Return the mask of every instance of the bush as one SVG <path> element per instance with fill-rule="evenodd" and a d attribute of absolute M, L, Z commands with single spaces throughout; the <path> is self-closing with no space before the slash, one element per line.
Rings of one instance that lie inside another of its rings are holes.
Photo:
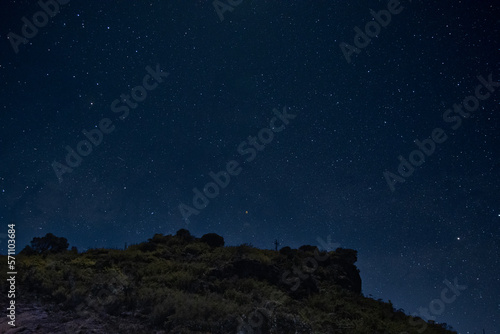
<path fill-rule="evenodd" d="M 318 250 L 317 246 L 305 245 L 299 247 L 299 250 L 305 252 L 313 252 L 317 250 Z"/>
<path fill-rule="evenodd" d="M 154 234 L 153 238 L 148 239 L 149 242 L 152 243 L 158 244 L 165 243 L 168 241 L 168 237 L 161 234 Z"/>
<path fill-rule="evenodd" d="M 212 247 L 223 247 L 225 243 L 224 240 L 224 238 L 215 233 L 209 233 L 204 235 L 203 235 L 200 240 L 201 241 L 207 244 Z"/>
<path fill-rule="evenodd" d="M 205 243 L 201 243 L 195 242 L 197 243 L 191 243 L 187 245 L 184 249 L 185 252 L 189 254 L 199 255 L 204 253 L 210 250 L 209 246 Z"/>
<path fill-rule="evenodd" d="M 67 239 L 62 237 L 57 237 L 51 233 L 47 233 L 44 237 L 34 237 L 31 242 L 30 241 L 31 246 L 27 246 L 22 250 L 22 254 L 27 255 L 41 254 L 54 253 L 58 253 L 66 251 L 69 245 Z"/>
<path fill-rule="evenodd" d="M 287 257 L 289 257 L 293 255 L 293 251 L 292 250 L 289 246 L 286 246 L 282 248 L 279 251 L 279 253 Z"/>
<path fill-rule="evenodd" d="M 198 278 L 191 273 L 186 271 L 178 271 L 171 273 L 165 277 L 164 282 L 167 286 L 172 287 L 181 290 L 188 290 L 191 286 L 191 284 Z"/>
<path fill-rule="evenodd" d="M 190 242 L 194 240 L 194 238 L 187 229 L 181 229 L 176 232 L 176 237 L 177 237 L 185 241 Z"/>
<path fill-rule="evenodd" d="M 67 296 L 69 296 L 69 293 L 64 286 L 59 286 L 56 290 L 52 292 L 52 296 L 57 303 L 66 302 L 68 298 Z"/>
<path fill-rule="evenodd" d="M 152 252 L 156 250 L 157 249 L 157 245 L 156 243 L 148 242 L 143 242 L 138 245 L 138 249 L 142 252 Z"/>

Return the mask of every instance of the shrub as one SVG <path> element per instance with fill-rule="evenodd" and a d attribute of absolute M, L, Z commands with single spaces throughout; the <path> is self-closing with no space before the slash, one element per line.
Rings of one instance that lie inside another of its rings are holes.
<path fill-rule="evenodd" d="M 54 253 L 58 253 L 66 251 L 69 245 L 67 239 L 62 237 L 57 237 L 51 233 L 47 233 L 44 237 L 34 237 L 31 242 L 30 241 L 31 246 L 27 246 L 21 251 L 25 255 L 41 254 Z"/>
<path fill-rule="evenodd" d="M 286 246 L 282 248 L 279 251 L 279 253 L 287 257 L 293 256 L 293 254 L 292 249 L 288 246 Z"/>
<path fill-rule="evenodd" d="M 185 252 L 190 254 L 199 255 L 204 253 L 210 250 L 209 246 L 205 243 L 201 243 L 195 242 L 196 243 L 191 243 L 187 245 L 184 249 Z"/>
<path fill-rule="evenodd" d="M 215 233 L 210 233 L 203 235 L 200 240 L 205 243 L 212 247 L 223 247 L 225 243 L 224 240 L 224 238 Z"/>
<path fill-rule="evenodd" d="M 317 246 L 305 245 L 301 246 L 300 245 L 299 250 L 300 250 L 304 252 L 313 252 L 317 250 L 318 250 Z"/>
<path fill-rule="evenodd" d="M 157 233 L 158 234 L 154 234 L 153 238 L 148 239 L 149 242 L 154 243 L 160 244 L 161 243 L 165 243 L 169 240 L 168 239 L 167 237 Z"/>
<path fill-rule="evenodd" d="M 138 245 L 138 249 L 143 252 L 152 252 L 156 250 L 157 248 L 157 244 L 150 242 L 143 242 Z"/>
<path fill-rule="evenodd" d="M 255 260 L 262 264 L 267 265 L 273 264 L 271 258 L 262 251 L 256 251 L 258 252 L 253 252 L 248 254 L 246 257 L 247 258 L 251 260 Z"/>
<path fill-rule="evenodd" d="M 190 242 L 194 240 L 194 238 L 187 229 L 181 229 L 176 232 L 176 237 L 177 237 L 185 241 Z"/>
<path fill-rule="evenodd" d="M 66 302 L 68 298 L 69 294 L 69 293 L 65 287 L 61 286 L 59 286 L 56 290 L 52 292 L 52 296 L 57 303 L 64 302 Z"/>
<path fill-rule="evenodd" d="M 89 268 L 93 267 L 96 263 L 96 261 L 92 260 L 82 256 L 74 259 L 69 263 L 72 265 L 73 265 L 78 268 L 78 267 L 83 268 Z"/>
<path fill-rule="evenodd" d="M 159 326 L 165 326 L 165 323 L 167 319 L 175 313 L 175 307 L 171 300 L 165 300 L 160 303 L 154 306 L 153 309 L 151 316 L 151 320 L 154 325 Z"/>
<path fill-rule="evenodd" d="M 194 282 L 196 278 L 192 273 L 185 271 L 177 271 L 172 273 L 171 273 L 166 277 L 164 281 L 167 286 L 169 286 L 182 290 L 188 290 L 193 282 Z"/>

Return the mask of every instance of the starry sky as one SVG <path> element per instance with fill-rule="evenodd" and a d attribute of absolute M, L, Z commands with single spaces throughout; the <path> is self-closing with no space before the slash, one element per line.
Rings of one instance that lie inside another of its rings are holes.
<path fill-rule="evenodd" d="M 500 203 L 499 109 L 500 93 L 499 7 L 497 1 L 437 1 L 431 4 L 414 1 L 264 1 L 219 1 L 215 9 L 213 1 L 63 1 L 44 10 L 34 1 L 7 1 L 2 4 L 0 24 L 0 221 L 4 224 L 0 244 L 5 254 L 7 223 L 16 222 L 18 245 L 26 245 L 34 237 L 52 233 L 64 237 L 81 251 L 93 247 L 118 247 L 147 240 L 156 233 L 171 234 L 184 227 L 197 237 L 212 231 L 223 236 L 228 246 L 249 243 L 260 248 L 272 248 L 276 238 L 281 246 L 334 245 L 357 250 L 364 295 L 392 301 L 395 308 L 418 314 L 420 308 L 431 308 L 435 321 L 448 323 L 461 333 L 500 333 L 500 296 L 499 243 Z M 466 286 L 454 300 L 438 311 L 445 280 Z"/>

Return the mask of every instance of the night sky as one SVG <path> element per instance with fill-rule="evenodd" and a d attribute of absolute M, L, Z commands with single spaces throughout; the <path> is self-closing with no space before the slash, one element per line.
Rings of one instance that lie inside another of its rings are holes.
<path fill-rule="evenodd" d="M 118 247 L 147 240 L 156 233 L 171 234 L 184 227 L 197 237 L 213 231 L 225 237 L 226 245 L 249 243 L 260 248 L 273 248 L 274 239 L 293 248 L 306 244 L 357 249 L 364 295 L 383 299 L 413 315 L 421 308 L 440 310 L 431 319 L 450 324 L 461 333 L 500 333 L 499 225 L 500 221 L 500 136 L 499 5 L 497 1 L 436 1 L 430 5 L 415 1 L 304 1 L 220 1 L 218 14 L 211 1 L 60 1 L 59 12 L 45 22 L 46 15 L 38 15 L 39 32 L 24 28 L 29 38 L 22 37 L 23 16 L 30 24 L 41 7 L 34 1 L 3 1 L 0 22 L 1 47 L 0 60 L 0 210 L 2 253 L 6 253 L 7 222 L 15 222 L 19 249 L 33 238 L 51 232 L 64 237 L 81 251 L 95 247 Z M 440 303 L 442 289 L 455 280 L 463 286 L 453 303 Z"/>

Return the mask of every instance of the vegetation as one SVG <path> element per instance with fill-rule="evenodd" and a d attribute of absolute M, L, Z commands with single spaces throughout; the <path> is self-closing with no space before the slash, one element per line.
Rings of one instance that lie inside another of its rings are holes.
<path fill-rule="evenodd" d="M 212 247 L 223 247 L 224 245 L 224 238 L 214 233 L 209 233 L 204 235 L 203 235 L 200 240 L 205 243 Z"/>
<path fill-rule="evenodd" d="M 66 239 L 49 234 L 42 238 L 35 238 L 18 257 L 18 297 L 27 300 L 39 299 L 48 304 L 55 304 L 74 311 L 75 317 L 86 317 L 105 314 L 120 317 L 132 314 L 139 322 L 147 324 L 152 332 L 162 330 L 168 333 L 329 333 L 418 333 L 437 334 L 454 333 L 444 324 L 426 323 L 421 319 L 410 317 L 401 310 L 395 310 L 392 304 L 364 297 L 360 290 L 359 272 L 354 265 L 357 258 L 357 251 L 340 248 L 333 252 L 320 252 L 315 246 L 303 246 L 296 250 L 286 246 L 279 251 L 258 249 L 246 244 L 234 247 L 223 247 L 224 239 L 213 232 L 196 239 L 184 228 L 173 235 L 156 234 L 146 242 L 130 246 L 126 250 L 106 249 L 92 249 L 80 254 L 74 249 L 69 252 Z M 1 277 L 1 294 L 7 291 L 6 280 Z M 299 286 L 294 291 L 291 286 Z"/>
<path fill-rule="evenodd" d="M 28 245 L 22 250 L 22 254 L 29 255 L 39 254 L 58 253 L 62 252 L 67 250 L 69 244 L 66 238 L 57 237 L 51 233 L 47 233 L 45 237 L 36 237 L 31 241 L 30 245 L 32 246 Z"/>

